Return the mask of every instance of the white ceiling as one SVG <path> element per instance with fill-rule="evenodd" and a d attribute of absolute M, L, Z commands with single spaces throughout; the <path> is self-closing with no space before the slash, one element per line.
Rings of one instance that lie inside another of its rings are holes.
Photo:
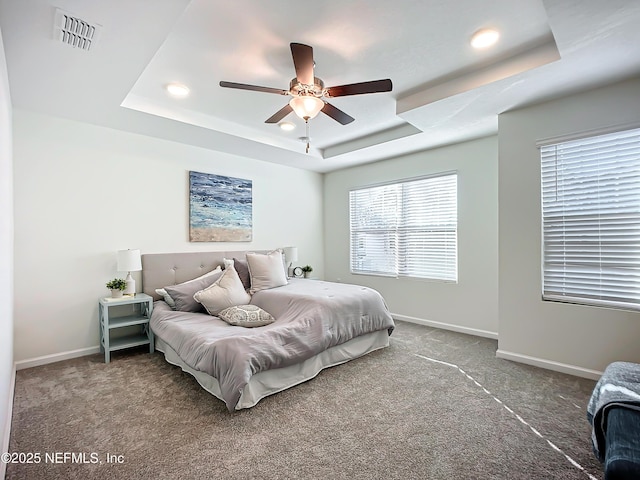
<path fill-rule="evenodd" d="M 397 0 L 324 0 L 320 2 L 240 0 L 0 0 L 0 24 L 8 66 L 11 96 L 14 107 L 176 141 L 243 156 L 323 172 L 495 133 L 498 113 L 640 74 L 640 0 Z M 286 119 L 295 122 L 297 129 L 288 133 L 264 121 L 288 102 L 287 96 L 220 88 L 220 80 L 285 89 L 295 75 L 288 43 L 304 43 L 314 47 L 315 74 L 330 86 L 387 78 L 393 81 L 393 92 L 334 98 L 329 101 L 357 120 L 345 127 L 323 114 L 310 121 L 312 150 L 305 155 L 304 122 L 291 113 Z M 89 53 L 63 44 L 53 35 L 56 7 L 101 27 L 99 37 Z M 500 42 L 490 50 L 476 51 L 468 45 L 472 33 L 487 26 L 501 31 Z M 171 98 L 163 88 L 168 82 L 182 82 L 192 89 L 186 99 Z"/>

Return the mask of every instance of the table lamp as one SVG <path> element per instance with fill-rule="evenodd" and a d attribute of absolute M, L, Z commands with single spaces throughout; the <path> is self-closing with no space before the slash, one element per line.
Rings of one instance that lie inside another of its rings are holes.
<path fill-rule="evenodd" d="M 284 247 L 283 251 L 285 256 L 285 261 L 287 265 L 287 273 L 288 277 L 293 276 L 292 267 L 292 263 L 298 260 L 298 251 L 297 247 L 289 246 L 291 247 Z"/>
<path fill-rule="evenodd" d="M 133 250 L 130 249 L 126 250 L 121 250 L 117 252 L 117 270 L 121 272 L 127 271 L 128 273 L 125 280 L 126 284 L 126 288 L 123 293 L 125 295 L 134 296 L 136 291 L 135 281 L 131 275 L 131 271 L 138 271 L 142 270 L 140 250 L 136 249 Z"/>

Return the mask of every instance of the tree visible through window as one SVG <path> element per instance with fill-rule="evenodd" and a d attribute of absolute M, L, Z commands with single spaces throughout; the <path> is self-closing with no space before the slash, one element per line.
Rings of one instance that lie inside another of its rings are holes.
<path fill-rule="evenodd" d="M 640 309 L 640 128 L 541 146 L 541 158 L 543 245 L 543 299 L 635 309 Z"/>
<path fill-rule="evenodd" d="M 350 191 L 350 262 L 352 273 L 423 278 L 457 282 L 457 173 L 449 173 L 442 175 L 368 187 Z"/>

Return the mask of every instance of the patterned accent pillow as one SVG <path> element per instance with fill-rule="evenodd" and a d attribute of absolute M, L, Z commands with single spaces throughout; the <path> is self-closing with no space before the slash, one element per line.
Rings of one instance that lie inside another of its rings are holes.
<path fill-rule="evenodd" d="M 254 305 L 239 305 L 235 306 L 229 307 L 219 312 L 218 317 L 233 326 L 252 327 L 257 327 L 267 325 L 273 323 L 275 320 L 271 314 Z"/>

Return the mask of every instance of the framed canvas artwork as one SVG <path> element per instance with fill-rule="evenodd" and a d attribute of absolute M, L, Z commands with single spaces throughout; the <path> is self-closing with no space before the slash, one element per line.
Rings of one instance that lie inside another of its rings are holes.
<path fill-rule="evenodd" d="M 190 214 L 189 237 L 191 242 L 247 242 L 252 240 L 252 181 L 233 177 L 190 171 L 189 176 Z"/>

